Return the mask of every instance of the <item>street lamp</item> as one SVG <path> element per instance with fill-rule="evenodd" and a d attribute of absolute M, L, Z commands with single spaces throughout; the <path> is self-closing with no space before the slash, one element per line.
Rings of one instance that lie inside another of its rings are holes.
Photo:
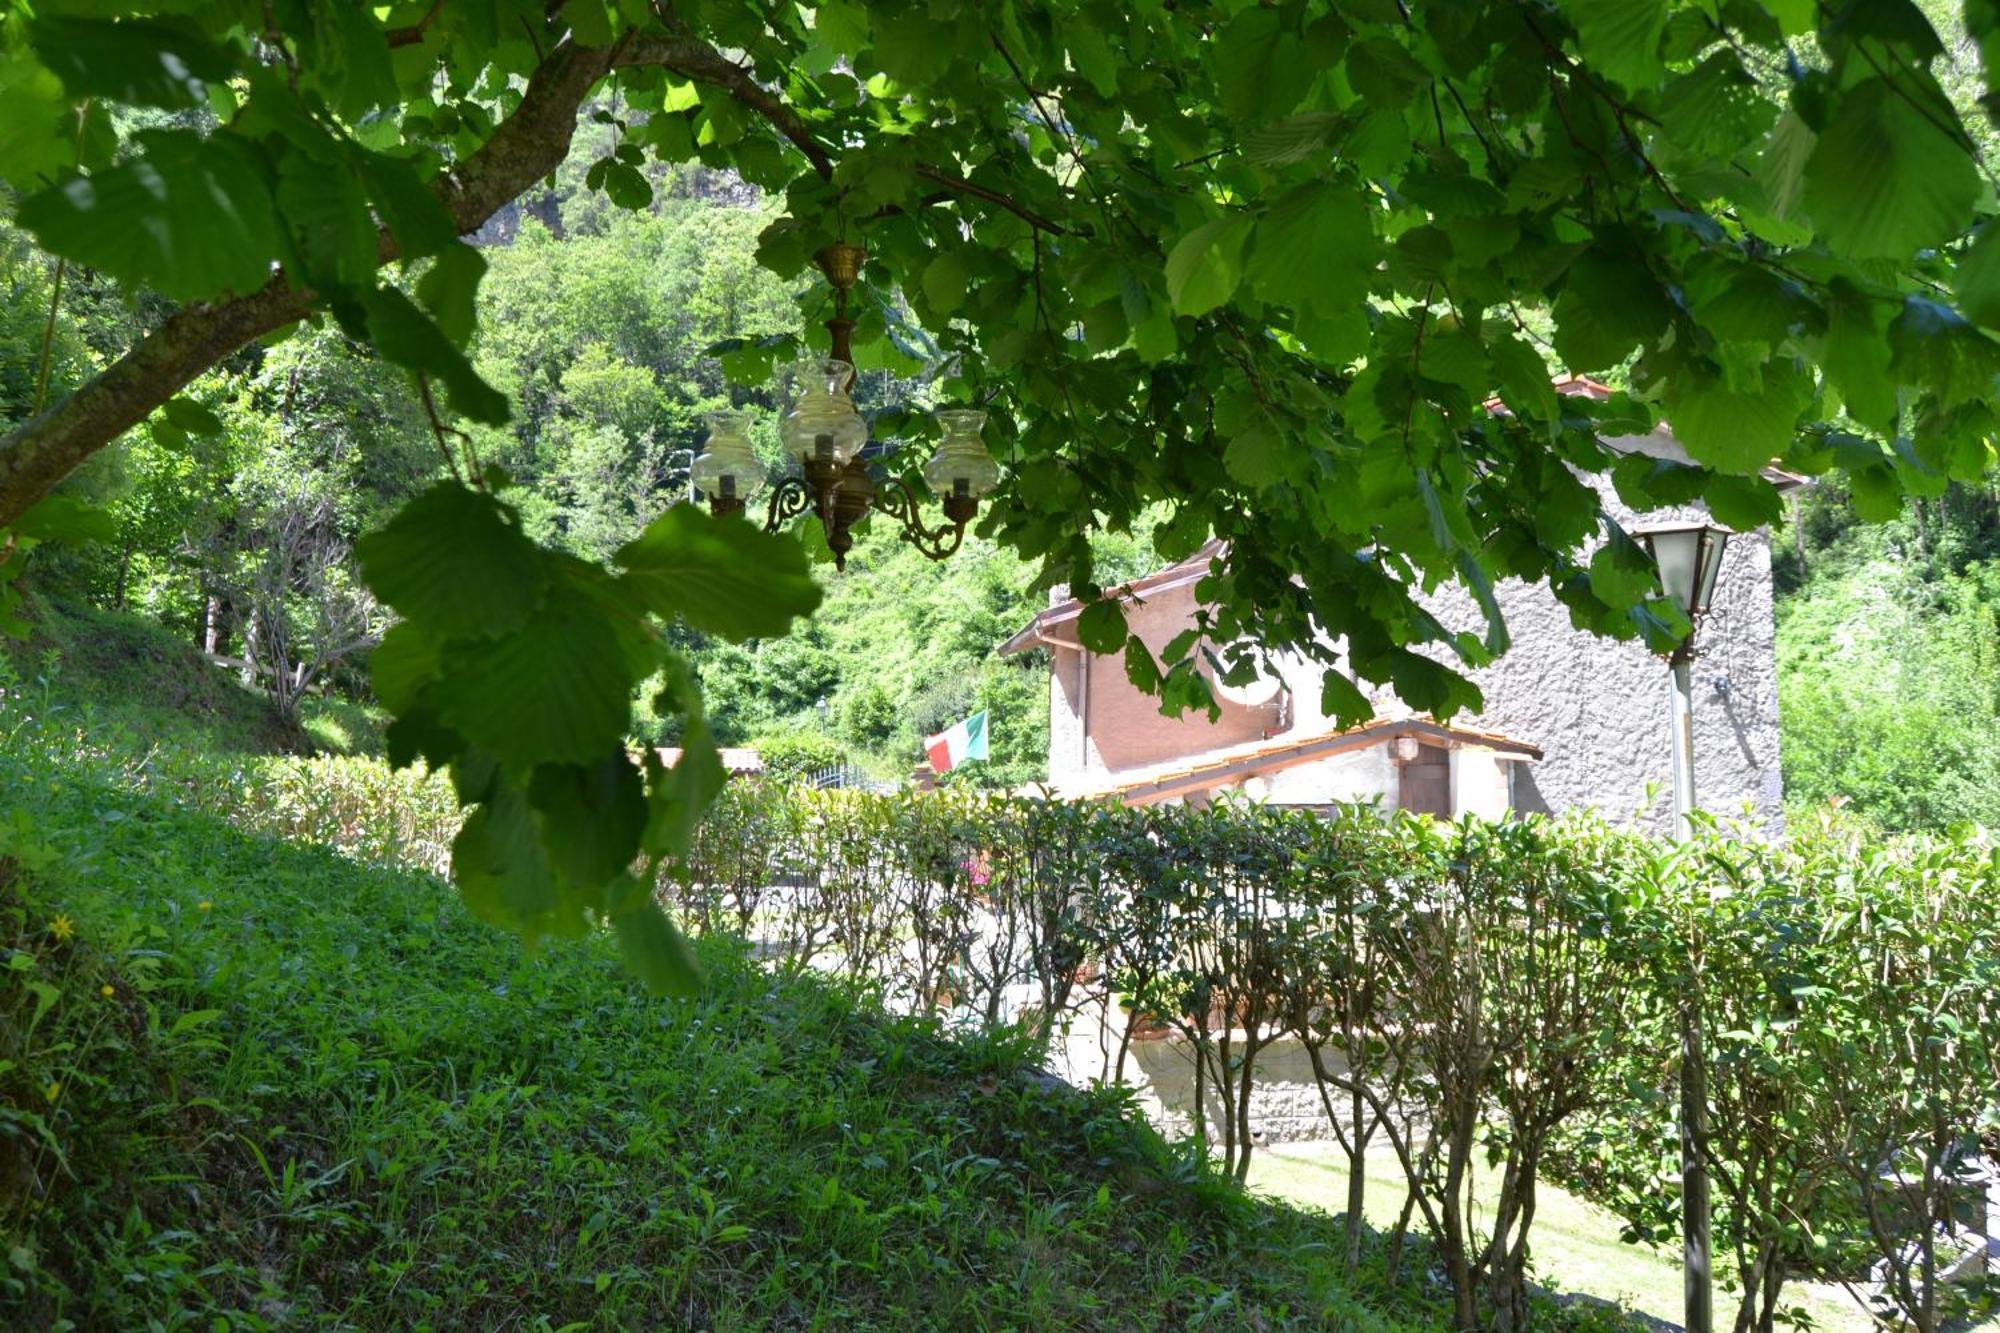
<path fill-rule="evenodd" d="M 1676 830 L 1682 838 L 1692 836 L 1695 805 L 1691 668 L 1699 628 L 1709 613 L 1716 581 L 1729 535 L 1727 530 L 1707 523 L 1659 524 L 1635 530 L 1632 534 L 1645 548 L 1658 567 L 1663 592 L 1689 617 L 1692 627 L 1687 636 L 1668 658 L 1672 680 L 1671 747 Z"/>
<path fill-rule="evenodd" d="M 1691 668 L 1697 634 L 1708 613 L 1729 533 L 1707 522 L 1655 525 L 1633 531 L 1658 567 L 1662 590 L 1689 618 L 1692 628 L 1668 658 L 1671 674 L 1671 746 L 1676 830 L 1683 839 L 1692 837 L 1695 805 Z M 1681 1007 L 1681 1127 L 1685 1326 L 1687 1333 L 1713 1333 L 1712 1256 L 1709 1179 L 1703 1155 L 1707 1138 L 1705 1062 L 1702 1057 L 1700 1015 L 1686 998 Z"/>

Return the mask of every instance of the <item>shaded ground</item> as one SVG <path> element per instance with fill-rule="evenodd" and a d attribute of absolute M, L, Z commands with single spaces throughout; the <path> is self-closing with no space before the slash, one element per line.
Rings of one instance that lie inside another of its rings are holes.
<path fill-rule="evenodd" d="M 1616 1302 L 1678 1330 L 1684 1302 L 1679 1253 L 1619 1241 L 1620 1223 L 1613 1213 L 1546 1183 L 1540 1185 L 1531 1244 L 1537 1275 L 1562 1291 L 1585 1293 Z M 1249 1185 L 1266 1197 L 1337 1211 L 1345 1208 L 1348 1172 L 1345 1157 L 1333 1143 L 1288 1143 L 1260 1151 L 1253 1161 Z M 1804 1308 L 1818 1328 L 1843 1333 L 1867 1333 L 1877 1327 L 1842 1287 L 1833 1283 L 1793 1281 L 1785 1287 L 1785 1306 Z M 1404 1182 L 1393 1156 L 1385 1152 L 1370 1158 L 1366 1214 L 1372 1225 L 1392 1227 L 1403 1198 Z M 1717 1317 L 1726 1325 L 1734 1310 L 1734 1296 L 1718 1287 L 1715 1296 Z M 2000 1316 L 1979 1325 L 1976 1333 L 2000 1333 Z"/>

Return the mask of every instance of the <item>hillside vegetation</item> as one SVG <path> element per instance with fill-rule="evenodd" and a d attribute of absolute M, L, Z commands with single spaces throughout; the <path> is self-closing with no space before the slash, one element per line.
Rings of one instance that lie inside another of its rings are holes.
<path fill-rule="evenodd" d="M 1434 1328 L 1437 1297 L 1419 1284 L 1350 1295 L 1333 1282 L 1337 1224 L 1252 1200 L 1149 1132 L 1118 1095 L 1046 1088 L 1009 1040 L 951 1039 L 935 1027 L 891 1017 L 831 979 L 776 980 L 719 937 L 701 944 L 707 987 L 694 1002 L 648 999 L 620 970 L 606 941 L 548 942 L 536 954 L 471 919 L 447 884 L 390 862 L 421 857 L 422 839 L 343 837 L 357 853 L 254 833 L 280 771 L 318 763 L 336 786 L 376 761 L 274 755 L 255 721 L 263 706 L 182 648 L 121 616 L 73 617 L 44 607 L 37 643 L 11 657 L 0 721 L 0 1011 L 0 1210 L 8 1232 L 0 1320 L 8 1327 L 162 1327 L 1227 1328 Z M 331 827 L 370 817 L 348 810 L 302 820 Z M 209 701 L 178 724 L 184 694 Z"/>
<path fill-rule="evenodd" d="M 1776 545 L 1782 751 L 1787 800 L 1799 810 L 1833 801 L 1892 831 L 1939 829 L 1963 820 L 2000 828 L 2000 609 L 2000 476 L 1980 486 L 1952 486 L 1936 499 L 1916 500 L 1865 523 L 1846 489 L 1829 480 L 1803 494 L 1791 525 Z"/>

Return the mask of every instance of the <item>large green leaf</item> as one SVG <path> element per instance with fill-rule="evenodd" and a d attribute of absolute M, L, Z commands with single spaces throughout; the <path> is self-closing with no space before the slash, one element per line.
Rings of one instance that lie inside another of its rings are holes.
<path fill-rule="evenodd" d="M 11 532 L 19 538 L 35 542 L 115 542 L 118 537 L 118 521 L 111 512 L 70 495 L 53 495 L 41 501 L 26 511 L 12 526 Z"/>
<path fill-rule="evenodd" d="M 648 813 L 646 791 L 639 772 L 621 744 L 591 764 L 544 764 L 536 768 L 529 786 L 529 801 L 542 816 L 542 841 L 554 870 L 562 878 L 580 884 L 603 884 L 628 871 L 638 855 Z"/>
<path fill-rule="evenodd" d="M 1292 306 L 1306 305 L 1330 312 L 1360 303 L 1366 295 L 1368 280 L 1380 257 L 1371 221 L 1371 210 L 1360 187 L 1316 180 L 1286 193 L 1256 224 L 1248 265 L 1250 283 L 1261 300 Z"/>
<path fill-rule="evenodd" d="M 162 18 L 130 18 L 118 21 L 52 16 L 35 20 L 29 30 L 35 50 L 74 98 L 97 97 L 123 103 L 183 110 L 206 106 L 208 86 L 226 83 L 237 69 L 237 56 L 186 21 Z"/>
<path fill-rule="evenodd" d="M 1275 7 L 1251 6 L 1239 13 L 1215 38 L 1215 65 L 1218 96 L 1223 110 L 1231 119 L 1255 123 L 1275 119 L 1297 106 L 1316 74 L 1298 32 L 1287 31 L 1283 11 Z"/>
<path fill-rule="evenodd" d="M 359 540 L 356 549 L 363 575 L 375 593 L 404 616 L 441 635 L 458 638 L 496 637 L 520 627 L 541 600 L 549 578 L 547 561 L 520 531 L 512 511 L 490 496 L 454 483 L 440 482 L 404 506 L 384 528 Z"/>
<path fill-rule="evenodd" d="M 575 935 L 586 929 L 585 902 L 561 891 L 540 842 L 538 823 L 522 792 L 503 782 L 491 788 L 487 800 L 466 819 L 452 846 L 452 876 L 469 908 L 486 922 L 515 932 L 530 941 L 544 934 Z"/>
<path fill-rule="evenodd" d="M 1166 286 L 1176 314 L 1199 316 L 1225 304 L 1233 295 L 1243 275 L 1242 253 L 1251 223 L 1245 217 L 1225 217 L 1207 222 L 1180 239 L 1168 256 L 1165 268 Z"/>
<path fill-rule="evenodd" d="M 394 286 L 372 288 L 362 299 L 369 336 L 383 356 L 394 363 L 419 374 L 434 377 L 446 386 L 453 409 L 473 420 L 489 424 L 503 424 L 509 419 L 509 406 L 505 397 L 483 381 L 464 353 L 425 312 Z"/>
<path fill-rule="evenodd" d="M 1982 185 L 1969 152 L 1947 130 L 1956 117 L 1944 99 L 1927 97 L 1922 83 L 1899 90 L 1880 78 L 1869 78 L 1846 90 L 1813 148 L 1804 170 L 1804 205 L 1819 234 L 1832 249 L 1859 258 L 1907 259 L 1918 249 L 1951 240 L 1970 222 Z"/>
<path fill-rule="evenodd" d="M 625 964 L 653 993 L 683 997 L 698 994 L 701 982 L 700 968 L 686 939 L 659 905 L 648 895 L 612 915 L 613 926 Z"/>
<path fill-rule="evenodd" d="M 677 859 L 685 857 L 702 816 L 728 779 L 707 721 L 694 710 L 682 735 L 681 753 L 675 764 L 668 768 L 655 754 L 647 757 L 650 786 L 644 845 L 653 854 Z"/>
<path fill-rule="evenodd" d="M 342 164 L 331 164 L 295 151 L 280 159 L 276 196 L 277 204 L 304 283 L 323 289 L 363 286 L 370 282 L 377 261 L 377 230 L 359 180 Z"/>
<path fill-rule="evenodd" d="M 1787 363 L 1774 362 L 1766 366 L 1760 385 L 1735 388 L 1720 376 L 1710 376 L 1691 370 L 1670 378 L 1667 399 L 1670 429 L 1692 457 L 1721 471 L 1749 475 L 1768 465 L 1794 444 L 1801 414 L 1809 402 L 1810 384 Z"/>
<path fill-rule="evenodd" d="M 766 533 L 737 516 L 718 518 L 693 503 L 674 504 L 616 554 L 625 571 L 616 585 L 645 608 L 666 619 L 679 618 L 694 628 L 738 641 L 785 635 L 795 617 L 811 614 L 823 597 L 802 548 L 790 535 Z"/>
<path fill-rule="evenodd" d="M 1633 91 L 1653 85 L 1664 71 L 1660 48 L 1668 14 L 1668 0 L 1565 0 L 1563 7 L 1576 24 L 1580 46 L 1590 66 Z"/>
<path fill-rule="evenodd" d="M 137 286 L 147 286 L 177 300 L 190 301 L 255 291 L 271 279 L 278 238 L 269 171 L 257 149 L 242 139 L 220 132 L 207 138 L 178 129 L 138 135 L 141 153 L 105 170 L 78 177 L 21 201 L 17 219 L 48 250 Z"/>
<path fill-rule="evenodd" d="M 630 718 L 631 679 L 622 660 L 619 642 L 602 609 L 591 599 L 573 592 L 553 597 L 518 629 L 492 641 L 453 641 L 443 650 L 442 718 L 468 740 L 520 769 L 543 763 L 590 763 L 621 743 Z"/>

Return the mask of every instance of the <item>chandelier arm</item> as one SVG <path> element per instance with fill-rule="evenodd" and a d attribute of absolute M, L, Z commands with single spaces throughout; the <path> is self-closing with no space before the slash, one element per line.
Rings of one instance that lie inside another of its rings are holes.
<path fill-rule="evenodd" d="M 765 528 L 766 532 L 775 532 L 783 525 L 812 508 L 813 498 L 811 489 L 801 477 L 789 477 L 776 484 L 768 504 Z"/>
<path fill-rule="evenodd" d="M 900 536 L 931 560 L 943 560 L 957 551 L 962 544 L 965 528 L 964 523 L 948 522 L 932 530 L 922 522 L 920 501 L 905 479 L 892 476 L 872 499 L 872 507 L 897 521 L 900 527 Z"/>

